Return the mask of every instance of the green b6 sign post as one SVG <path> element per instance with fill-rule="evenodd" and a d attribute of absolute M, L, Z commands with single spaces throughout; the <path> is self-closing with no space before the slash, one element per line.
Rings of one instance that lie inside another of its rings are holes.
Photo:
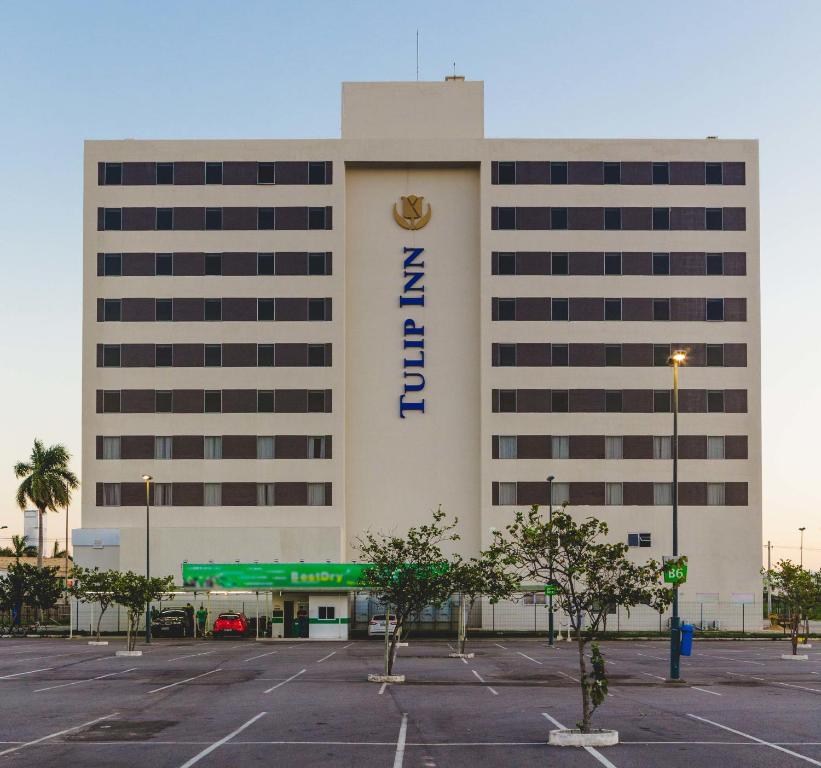
<path fill-rule="evenodd" d="M 665 557 L 663 564 L 664 568 L 663 573 L 663 578 L 665 583 L 678 585 L 686 582 L 688 569 L 686 558 L 677 558 Z"/>

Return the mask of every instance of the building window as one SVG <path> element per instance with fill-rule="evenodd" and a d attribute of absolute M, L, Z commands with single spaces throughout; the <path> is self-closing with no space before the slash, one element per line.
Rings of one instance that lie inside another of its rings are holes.
<path fill-rule="evenodd" d="M 514 482 L 500 482 L 498 485 L 498 499 L 499 505 L 515 505 L 517 502 L 517 484 Z"/>
<path fill-rule="evenodd" d="M 262 276 L 275 275 L 275 257 L 274 253 L 257 253 L 257 274 Z"/>
<path fill-rule="evenodd" d="M 670 321 L 670 299 L 653 299 L 653 321 Z"/>
<path fill-rule="evenodd" d="M 156 208 L 156 217 L 155 226 L 156 230 L 173 230 L 173 208 Z"/>
<path fill-rule="evenodd" d="M 606 298 L 604 301 L 604 319 L 607 321 L 620 321 L 622 318 L 622 302 L 620 298 Z"/>
<path fill-rule="evenodd" d="M 171 413 L 173 409 L 173 393 L 169 390 L 157 390 L 155 393 L 155 413 Z"/>
<path fill-rule="evenodd" d="M 552 230 L 566 230 L 568 226 L 567 208 L 562 208 L 552 207 L 550 210 L 550 224 Z"/>
<path fill-rule="evenodd" d="M 261 367 L 271 367 L 275 365 L 275 346 L 272 344 L 260 344 L 257 348 L 257 365 Z"/>
<path fill-rule="evenodd" d="M 552 496 L 551 503 L 554 505 L 561 505 L 570 502 L 570 487 L 569 483 L 563 482 L 554 482 L 551 484 L 552 488 Z"/>
<path fill-rule="evenodd" d="M 652 184 L 669 184 L 669 163 L 665 162 L 654 162 L 652 165 Z"/>
<path fill-rule="evenodd" d="M 550 162 L 550 178 L 551 184 L 568 184 L 568 168 L 566 162 Z"/>
<path fill-rule="evenodd" d="M 652 271 L 653 275 L 670 275 L 670 253 L 653 253 L 652 258 Z"/>
<path fill-rule="evenodd" d="M 670 230 L 670 209 L 665 207 L 654 207 L 652 210 L 652 226 L 653 230 Z"/>
<path fill-rule="evenodd" d="M 204 483 L 204 506 L 219 506 L 222 504 L 221 489 L 221 483 Z"/>
<path fill-rule="evenodd" d="M 498 184 L 516 184 L 516 167 L 515 162 L 498 162 Z"/>
<path fill-rule="evenodd" d="M 169 322 L 173 320 L 173 303 L 171 299 L 155 299 L 155 320 L 160 321 Z"/>
<path fill-rule="evenodd" d="M 619 460 L 623 458 L 623 436 L 605 436 L 605 458 L 610 459 Z"/>
<path fill-rule="evenodd" d="M 154 493 L 154 506 L 172 506 L 172 483 L 154 483 L 153 487 Z"/>
<path fill-rule="evenodd" d="M 499 366 L 506 367 L 512 367 L 516 366 L 517 357 L 515 344 L 500 344 L 498 348 L 499 356 Z"/>
<path fill-rule="evenodd" d="M 660 483 L 653 483 L 654 505 L 661 506 L 670 506 L 673 502 L 673 490 L 672 483 L 666 482 Z"/>
<path fill-rule="evenodd" d="M 204 459 L 211 460 L 222 459 L 223 455 L 222 444 L 222 436 L 204 436 L 203 441 L 203 451 Z"/>
<path fill-rule="evenodd" d="M 651 547 L 651 533 L 628 533 L 628 547 Z"/>
<path fill-rule="evenodd" d="M 258 321 L 275 321 L 275 299 L 257 299 L 257 317 Z"/>
<path fill-rule="evenodd" d="M 665 366 L 669 365 L 669 360 L 671 353 L 670 345 L 663 345 L 655 344 L 653 347 L 653 366 Z"/>
<path fill-rule="evenodd" d="M 721 185 L 723 181 L 722 163 L 711 163 L 707 162 L 705 168 L 705 183 L 709 185 Z"/>
<path fill-rule="evenodd" d="M 622 392 L 619 390 L 605 391 L 605 411 L 612 413 L 619 413 L 623 411 L 623 403 Z"/>
<path fill-rule="evenodd" d="M 223 184 L 223 164 L 220 162 L 207 162 L 205 165 L 205 184 Z"/>
<path fill-rule="evenodd" d="M 569 392 L 566 390 L 551 390 L 551 408 L 552 412 L 569 412 Z"/>
<path fill-rule="evenodd" d="M 154 458 L 157 460 L 172 460 L 172 452 L 173 440 L 171 436 L 156 436 L 154 440 Z"/>
<path fill-rule="evenodd" d="M 724 262 L 722 253 L 706 253 L 706 274 L 709 276 L 719 276 L 724 274 Z"/>
<path fill-rule="evenodd" d="M 618 344 L 616 345 L 605 345 L 605 366 L 622 366 L 622 345 Z"/>
<path fill-rule="evenodd" d="M 604 184 L 621 184 L 621 162 L 604 162 L 604 173 L 603 178 Z"/>
<path fill-rule="evenodd" d="M 707 396 L 707 412 L 721 413 L 725 411 L 724 394 L 723 390 L 714 390 L 712 391 L 708 391 Z"/>
<path fill-rule="evenodd" d="M 121 300 L 117 299 L 105 299 L 103 306 L 103 317 L 104 321 L 121 321 Z"/>
<path fill-rule="evenodd" d="M 119 460 L 121 457 L 121 439 L 118 435 L 114 437 L 102 437 L 102 460 Z"/>
<path fill-rule="evenodd" d="M 156 163 L 156 184 L 161 185 L 170 185 L 174 183 L 174 167 L 173 163 Z"/>
<path fill-rule="evenodd" d="M 318 619 L 323 620 L 335 620 L 335 606 L 318 606 Z"/>
<path fill-rule="evenodd" d="M 514 252 L 502 252 L 498 254 L 498 275 L 512 275 L 516 274 L 516 256 Z"/>
<path fill-rule="evenodd" d="M 710 506 L 721 506 L 725 505 L 725 484 L 711 482 L 707 484 L 707 504 Z"/>
<path fill-rule="evenodd" d="M 623 487 L 622 483 L 612 482 L 607 482 L 605 485 L 605 504 L 609 506 L 619 506 L 623 505 Z"/>
<path fill-rule="evenodd" d="M 257 459 L 274 459 L 274 438 L 271 436 L 257 436 Z"/>
<path fill-rule="evenodd" d="M 669 390 L 655 390 L 653 394 L 653 409 L 655 413 L 667 413 L 671 412 L 671 394 Z"/>
<path fill-rule="evenodd" d="M 659 460 L 668 460 L 672 459 L 672 436 L 653 436 L 653 458 Z"/>
<path fill-rule="evenodd" d="M 559 252 L 551 253 L 551 275 L 569 275 L 569 257 L 568 253 Z"/>
<path fill-rule="evenodd" d="M 121 410 L 121 394 L 119 390 L 107 390 L 103 392 L 103 402 L 102 407 L 104 413 L 119 413 Z"/>
<path fill-rule="evenodd" d="M 517 436 L 499 436 L 498 441 L 498 455 L 499 459 L 517 459 Z"/>
<path fill-rule="evenodd" d="M 221 299 L 204 299 L 204 321 L 217 321 L 221 320 Z"/>
<path fill-rule="evenodd" d="M 551 344 L 551 365 L 564 367 L 569 365 L 569 345 L 565 344 Z"/>
<path fill-rule="evenodd" d="M 122 212 L 120 208 L 104 208 L 103 225 L 104 230 L 109 231 L 118 231 L 122 229 Z"/>
<path fill-rule="evenodd" d="M 275 184 L 275 164 L 272 162 L 259 162 L 257 168 L 257 184 Z"/>
<path fill-rule="evenodd" d="M 104 276 L 122 276 L 122 258 L 121 254 L 105 254 L 103 260 L 103 272 Z"/>
<path fill-rule="evenodd" d="M 516 390 L 499 390 L 499 413 L 515 413 L 517 404 Z"/>
<path fill-rule="evenodd" d="M 604 258 L 604 275 L 622 275 L 622 254 L 619 252 L 606 252 Z"/>
<path fill-rule="evenodd" d="M 722 344 L 708 344 L 706 347 L 706 365 L 712 367 L 720 367 L 724 365 L 724 349 Z"/>
<path fill-rule="evenodd" d="M 121 495 L 120 494 L 120 483 L 103 483 L 103 506 L 120 506 Z"/>
<path fill-rule="evenodd" d="M 257 215 L 258 220 L 257 223 L 258 230 L 273 230 L 275 227 L 275 209 L 271 207 L 265 207 L 263 208 L 258 208 Z"/>
<path fill-rule="evenodd" d="M 120 367 L 121 363 L 121 350 L 120 345 L 103 345 L 103 367 Z"/>
<path fill-rule="evenodd" d="M 620 230 L 622 226 L 621 208 L 605 208 L 604 213 L 604 230 Z"/>
<path fill-rule="evenodd" d="M 500 207 L 497 212 L 498 216 L 498 230 L 516 230 L 516 209 L 513 207 Z"/>
<path fill-rule="evenodd" d="M 173 347 L 170 345 L 155 345 L 155 367 L 171 367 L 173 364 Z"/>
<path fill-rule="evenodd" d="M 222 230 L 222 225 L 223 213 L 222 208 L 206 208 L 205 213 L 205 230 Z"/>
<path fill-rule="evenodd" d="M 309 436 L 307 441 L 308 453 L 307 457 L 311 459 L 326 459 L 326 440 L 324 436 Z"/>
<path fill-rule="evenodd" d="M 314 412 L 323 413 L 326 412 L 325 390 L 309 390 L 307 396 L 307 412 Z"/>
<path fill-rule="evenodd" d="M 551 436 L 551 459 L 570 459 L 570 440 L 569 436 Z"/>
<path fill-rule="evenodd" d="M 257 395 L 257 413 L 273 413 L 275 405 L 275 394 L 273 390 L 258 390 Z"/>
<path fill-rule="evenodd" d="M 319 276 L 328 274 L 327 269 L 327 260 L 325 252 L 308 253 L 308 275 L 313 276 Z"/>
<path fill-rule="evenodd" d="M 309 162 L 308 167 L 308 181 L 309 185 L 322 185 L 326 184 L 326 167 L 325 162 Z"/>
<path fill-rule="evenodd" d="M 569 318 L 569 301 L 565 298 L 553 298 L 551 301 L 551 319 L 555 321 L 567 321 Z"/>
<path fill-rule="evenodd" d="M 325 483 L 307 483 L 307 504 L 310 506 L 323 506 L 326 504 Z"/>
<path fill-rule="evenodd" d="M 719 298 L 719 299 L 706 299 L 706 319 L 709 321 L 724 321 L 724 300 Z"/>
<path fill-rule="evenodd" d="M 511 321 L 515 320 L 516 308 L 516 298 L 499 298 L 497 301 L 497 319 L 500 321 Z"/>
<path fill-rule="evenodd" d="M 257 505 L 262 506 L 273 506 L 275 502 L 274 495 L 274 483 L 257 483 Z"/>
<path fill-rule="evenodd" d="M 707 208 L 705 212 L 705 229 L 710 230 L 723 230 L 723 210 L 720 208 Z"/>
<path fill-rule="evenodd" d="M 222 253 L 206 253 L 204 261 L 204 271 L 206 276 L 218 276 L 222 275 Z"/>
<path fill-rule="evenodd" d="M 122 163 L 110 163 L 106 162 L 104 166 L 104 185 L 122 185 Z"/>
<path fill-rule="evenodd" d="M 725 440 L 724 436 L 707 436 L 707 459 L 725 459 Z"/>
<path fill-rule="evenodd" d="M 221 413 L 221 390 L 206 390 L 204 393 L 204 413 Z"/>
<path fill-rule="evenodd" d="M 159 253 L 155 255 L 155 275 L 160 276 L 171 276 L 173 273 L 173 254 L 169 253 Z"/>
<path fill-rule="evenodd" d="M 324 344 L 309 344 L 307 348 L 308 367 L 324 367 L 326 364 L 326 349 Z"/>
<path fill-rule="evenodd" d="M 324 298 L 311 298 L 307 300 L 308 310 L 308 321 L 322 321 L 326 320 L 326 303 Z"/>
<path fill-rule="evenodd" d="M 220 344 L 206 344 L 204 347 L 204 367 L 220 367 L 222 364 L 222 348 Z"/>
<path fill-rule="evenodd" d="M 326 209 L 323 207 L 312 207 L 308 209 L 308 229 L 313 230 L 326 229 Z"/>

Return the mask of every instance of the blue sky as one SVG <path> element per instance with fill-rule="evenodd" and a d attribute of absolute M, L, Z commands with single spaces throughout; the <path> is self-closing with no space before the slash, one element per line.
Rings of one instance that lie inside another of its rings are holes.
<path fill-rule="evenodd" d="M 821 318 L 817 222 L 821 75 L 821 3 L 813 2 L 509 2 L 241 2 L 0 2 L 4 41 L 0 47 L 0 169 L 0 256 L 3 264 L 2 347 L 0 473 L 0 523 L 22 527 L 13 503 L 14 478 L 5 468 L 26 454 L 33 436 L 63 441 L 78 455 L 80 446 L 80 404 L 82 141 L 87 138 L 335 137 L 339 129 L 339 85 L 342 80 L 414 80 L 416 29 L 420 29 L 420 78 L 437 80 L 452 70 L 485 81 L 486 135 L 521 137 L 741 137 L 761 140 L 765 537 L 782 546 L 775 555 L 798 557 L 798 525 L 806 525 L 805 561 L 821 566 L 821 494 L 816 478 L 815 447 L 821 421 L 821 363 L 813 353 Z M 51 518 L 49 538 L 64 525 L 61 514 Z"/>

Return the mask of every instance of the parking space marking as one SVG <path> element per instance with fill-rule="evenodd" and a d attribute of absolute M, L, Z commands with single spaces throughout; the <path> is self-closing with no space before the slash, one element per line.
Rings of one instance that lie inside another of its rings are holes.
<path fill-rule="evenodd" d="M 396 746 L 396 751 L 393 766 L 393 768 L 402 768 L 404 756 L 408 717 L 407 713 L 403 713 L 402 720 Z"/>
<path fill-rule="evenodd" d="M 660 680 L 664 681 L 665 679 L 664 677 L 649 673 L 643 672 L 640 673 L 640 674 Z"/>
<path fill-rule="evenodd" d="M 230 740 L 268 713 L 262 712 L 252 718 L 229 734 L 221 739 L 215 742 L 183 764 L 180 768 L 189 768 Z"/>
<path fill-rule="evenodd" d="M 321 663 L 330 658 L 337 653 L 334 651 L 319 659 L 316 663 Z"/>
<path fill-rule="evenodd" d="M 492 686 L 488 686 L 486 682 L 476 670 L 472 669 L 472 673 L 476 676 L 479 681 L 485 685 L 490 692 L 494 695 L 498 695 L 498 693 Z"/>
<path fill-rule="evenodd" d="M 507 647 L 502 645 L 498 643 L 494 643 L 496 646 L 505 650 L 507 650 Z"/>
<path fill-rule="evenodd" d="M 386 682 L 382 684 L 378 692 L 378 695 L 382 695 L 384 692 L 388 684 L 387 682 Z"/>
<path fill-rule="evenodd" d="M 809 691 L 817 693 L 821 693 L 821 689 L 816 689 L 798 685 L 783 682 L 773 681 L 778 685 Z"/>
<path fill-rule="evenodd" d="M 260 658 L 278 653 L 278 652 L 279 651 L 276 650 L 257 655 L 243 660 L 245 662 L 246 662 Z"/>
<path fill-rule="evenodd" d="M 639 655 L 645 657 L 663 661 L 667 661 L 667 658 L 639 652 L 635 652 Z"/>
<path fill-rule="evenodd" d="M 34 690 L 33 693 L 42 692 L 71 686 L 102 679 L 118 675 L 125 674 L 128 672 L 136 670 L 138 668 L 132 668 L 124 670 L 110 673 L 87 679 L 56 685 Z"/>
<path fill-rule="evenodd" d="M 756 742 L 793 756 L 816 766 L 821 766 L 821 762 L 799 753 L 793 751 L 774 743 L 759 738 L 700 716 L 688 713 L 688 717 L 701 721 Z"/>
<path fill-rule="evenodd" d="M 616 768 L 616 766 L 605 757 L 599 751 L 592 747 L 583 747 L 588 753 L 599 761 L 603 765 L 607 768 Z M 541 713 L 545 718 L 556 726 L 562 730 L 566 727 L 547 713 Z"/>
<path fill-rule="evenodd" d="M 521 652 L 517 651 L 518 655 L 519 655 L 531 661 L 540 665 L 542 665 L 542 662 L 535 659 Z"/>
<path fill-rule="evenodd" d="M 8 675 L 0 676 L 0 679 L 9 679 L 17 677 L 31 674 L 42 671 L 49 671 L 55 668 L 41 668 L 37 669 Z"/>
<path fill-rule="evenodd" d="M 765 666 L 765 663 L 749 660 L 730 657 L 708 654 L 700 653 L 696 655 L 703 657 L 718 659 L 750 664 L 755 665 L 761 666 Z"/>
<path fill-rule="evenodd" d="M 577 683 L 579 683 L 580 682 L 578 678 L 572 676 L 560 670 L 556 670 L 556 673 L 573 681 Z"/>
<path fill-rule="evenodd" d="M 265 695 L 280 687 L 286 684 L 297 677 L 306 672 L 306 669 L 303 669 L 298 672 L 290 677 L 278 683 L 274 686 L 264 691 Z"/>
<path fill-rule="evenodd" d="M 722 694 L 704 689 L 697 686 L 689 686 L 691 689 L 717 696 L 721 696 Z"/>
<path fill-rule="evenodd" d="M 343 646 L 342 650 L 346 649 L 350 647 L 355 643 L 352 642 L 345 646 Z"/>
<path fill-rule="evenodd" d="M 115 712 L 89 721 L 48 735 L 31 741 L 22 743 L 2 751 L 0 751 L 0 757 L 20 750 L 66 734 L 116 716 L 119 713 Z"/>
<path fill-rule="evenodd" d="M 149 694 L 151 694 L 162 691 L 211 674 L 221 671 L 222 670 L 218 668 L 201 674 L 170 684 L 148 691 Z"/>
<path fill-rule="evenodd" d="M 765 678 L 753 676 L 748 674 L 737 673 L 731 672 L 725 672 L 725 674 L 732 676 L 742 677 L 747 678 L 754 679 L 754 680 L 766 682 Z"/>
<path fill-rule="evenodd" d="M 214 650 L 198 653 L 184 655 L 171 658 L 167 659 L 168 662 L 172 661 L 200 656 L 212 654 L 216 652 L 216 648 Z"/>

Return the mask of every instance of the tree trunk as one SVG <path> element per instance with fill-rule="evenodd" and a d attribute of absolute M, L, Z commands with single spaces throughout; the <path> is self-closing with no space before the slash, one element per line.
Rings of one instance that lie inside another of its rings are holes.
<path fill-rule="evenodd" d="M 582 634 L 581 626 L 578 627 L 577 634 L 577 640 L 579 659 L 580 683 L 582 694 L 582 702 L 583 716 L 581 724 L 581 729 L 582 733 L 589 733 L 590 729 L 591 710 L 589 692 L 587 682 L 587 677 L 585 657 L 584 653 L 585 641 Z"/>
<path fill-rule="evenodd" d="M 398 648 L 398 643 L 400 635 L 400 628 L 397 620 L 397 626 L 390 638 L 389 647 L 387 672 L 388 676 L 393 674 L 393 668 L 395 661 Z M 389 621 L 386 626 L 386 632 L 389 632 Z"/>
<path fill-rule="evenodd" d="M 800 619 L 800 614 L 795 614 L 791 620 L 791 638 L 792 655 L 797 655 L 797 650 Z"/>
<path fill-rule="evenodd" d="M 38 538 L 37 561 L 37 569 L 43 569 L 43 556 L 44 546 L 43 523 L 45 510 L 41 508 L 38 508 Z"/>
<path fill-rule="evenodd" d="M 101 621 L 105 610 L 101 603 L 101 608 L 99 616 L 97 621 L 96 632 L 96 639 L 99 643 L 100 639 L 100 633 Z"/>

